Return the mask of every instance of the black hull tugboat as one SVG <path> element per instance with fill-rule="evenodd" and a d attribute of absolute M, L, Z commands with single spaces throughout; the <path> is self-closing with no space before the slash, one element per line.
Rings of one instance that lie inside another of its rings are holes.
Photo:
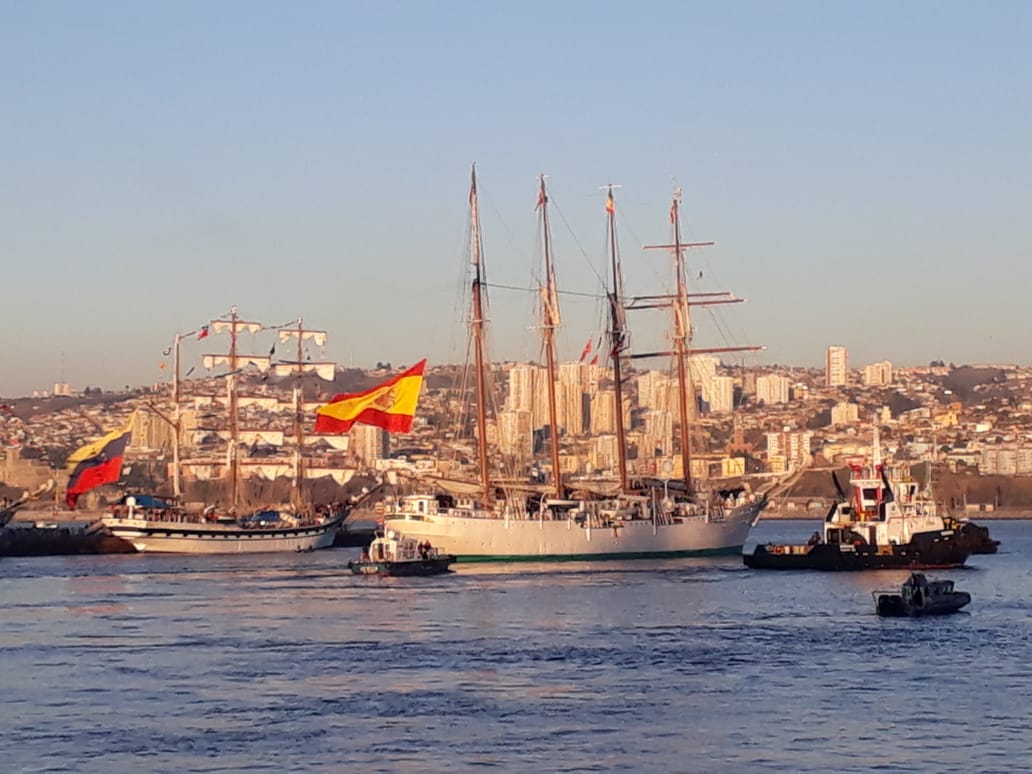
<path fill-rule="evenodd" d="M 761 545 L 742 557 L 746 566 L 757 569 L 844 571 L 892 569 L 938 569 L 962 567 L 972 552 L 971 543 L 962 539 L 938 515 L 933 502 L 923 500 L 918 494 L 916 482 L 902 482 L 894 492 L 880 461 L 866 468 L 861 461 L 850 461 L 852 494 L 848 496 L 835 479 L 840 496 L 829 512 L 820 531 L 815 532 L 805 544 Z"/>
<path fill-rule="evenodd" d="M 805 545 L 758 545 L 753 554 L 746 554 L 743 559 L 746 566 L 757 569 L 847 571 L 897 569 L 944 569 L 960 567 L 964 565 L 970 553 L 963 545 L 941 531 L 913 534 L 910 541 L 903 545 L 878 545 L 859 540 L 855 542 L 815 542 Z"/>
<path fill-rule="evenodd" d="M 348 561 L 348 567 L 356 575 L 381 575 L 397 577 L 428 576 L 450 572 L 450 565 L 456 561 L 456 556 L 448 554 L 441 554 L 428 541 L 418 542 L 413 538 L 403 536 L 389 529 L 385 535 L 376 537 L 367 549 L 363 549 L 360 561 Z"/>
<path fill-rule="evenodd" d="M 953 580 L 930 581 L 921 573 L 913 573 L 902 585 L 899 593 L 891 592 L 872 592 L 876 602 L 877 615 L 885 617 L 915 617 L 931 615 L 943 615 L 957 612 L 971 601 L 970 593 L 955 590 Z"/>

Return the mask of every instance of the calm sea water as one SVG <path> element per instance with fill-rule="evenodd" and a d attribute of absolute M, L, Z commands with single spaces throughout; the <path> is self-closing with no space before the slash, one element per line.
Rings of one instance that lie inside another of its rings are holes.
<path fill-rule="evenodd" d="M 750 572 L 737 558 L 615 563 L 460 565 L 452 575 L 427 579 L 383 579 L 351 576 L 344 566 L 357 549 L 260 557 L 115 556 L 0 560 L 0 767 L 5 771 L 461 771 L 488 767 L 508 771 L 734 771 L 739 770 L 1032 771 L 1032 522 L 990 522 L 991 532 L 1005 542 L 1000 555 L 972 557 L 971 568 L 943 574 L 974 595 L 968 613 L 935 619 L 897 620 L 876 617 L 870 591 L 899 584 L 905 573 L 826 574 Z M 807 537 L 816 525 L 809 522 L 763 522 L 749 542 Z"/>

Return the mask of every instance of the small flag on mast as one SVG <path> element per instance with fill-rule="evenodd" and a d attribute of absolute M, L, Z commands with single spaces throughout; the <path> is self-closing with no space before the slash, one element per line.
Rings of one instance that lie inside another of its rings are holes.
<path fill-rule="evenodd" d="M 587 357 L 588 357 L 592 350 L 593 342 L 592 338 L 589 338 L 582 351 L 580 358 L 580 362 L 584 362 Z"/>

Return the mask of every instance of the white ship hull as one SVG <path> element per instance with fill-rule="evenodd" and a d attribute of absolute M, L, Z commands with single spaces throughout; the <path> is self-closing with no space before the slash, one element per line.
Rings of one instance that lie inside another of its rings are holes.
<path fill-rule="evenodd" d="M 288 552 L 303 552 L 331 547 L 340 519 L 323 524 L 269 529 L 245 529 L 232 525 L 156 521 L 131 518 L 105 517 L 103 523 L 111 533 L 132 543 L 138 552 L 189 554 L 222 554 Z"/>
<path fill-rule="evenodd" d="M 439 552 L 455 555 L 459 561 L 631 559 L 667 557 L 740 552 L 751 527 L 767 502 L 759 501 L 732 508 L 723 518 L 717 519 L 702 515 L 682 518 L 671 524 L 658 525 L 649 520 L 625 520 L 609 527 L 588 527 L 571 520 L 507 519 L 437 513 L 420 516 L 393 514 L 385 518 L 385 528 L 421 540 L 428 540 Z"/>

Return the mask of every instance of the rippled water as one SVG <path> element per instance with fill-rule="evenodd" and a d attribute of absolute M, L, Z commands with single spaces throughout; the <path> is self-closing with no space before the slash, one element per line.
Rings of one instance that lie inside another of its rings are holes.
<path fill-rule="evenodd" d="M 876 617 L 870 591 L 900 583 L 906 573 L 822 574 L 749 571 L 737 557 L 626 563 L 460 565 L 452 575 L 426 579 L 383 579 L 351 576 L 344 566 L 358 549 L 259 557 L 84 556 L 0 560 L 0 764 L 4 771 L 441 771 L 491 767 L 509 771 L 724 771 L 729 770 L 1032 771 L 1032 563 L 1032 522 L 991 522 L 992 533 L 1004 541 L 1001 555 L 972 557 L 969 569 L 943 574 L 974 595 L 968 614 L 906 621 Z M 764 522 L 749 542 L 807 537 L 815 525 L 803 522 Z"/>

